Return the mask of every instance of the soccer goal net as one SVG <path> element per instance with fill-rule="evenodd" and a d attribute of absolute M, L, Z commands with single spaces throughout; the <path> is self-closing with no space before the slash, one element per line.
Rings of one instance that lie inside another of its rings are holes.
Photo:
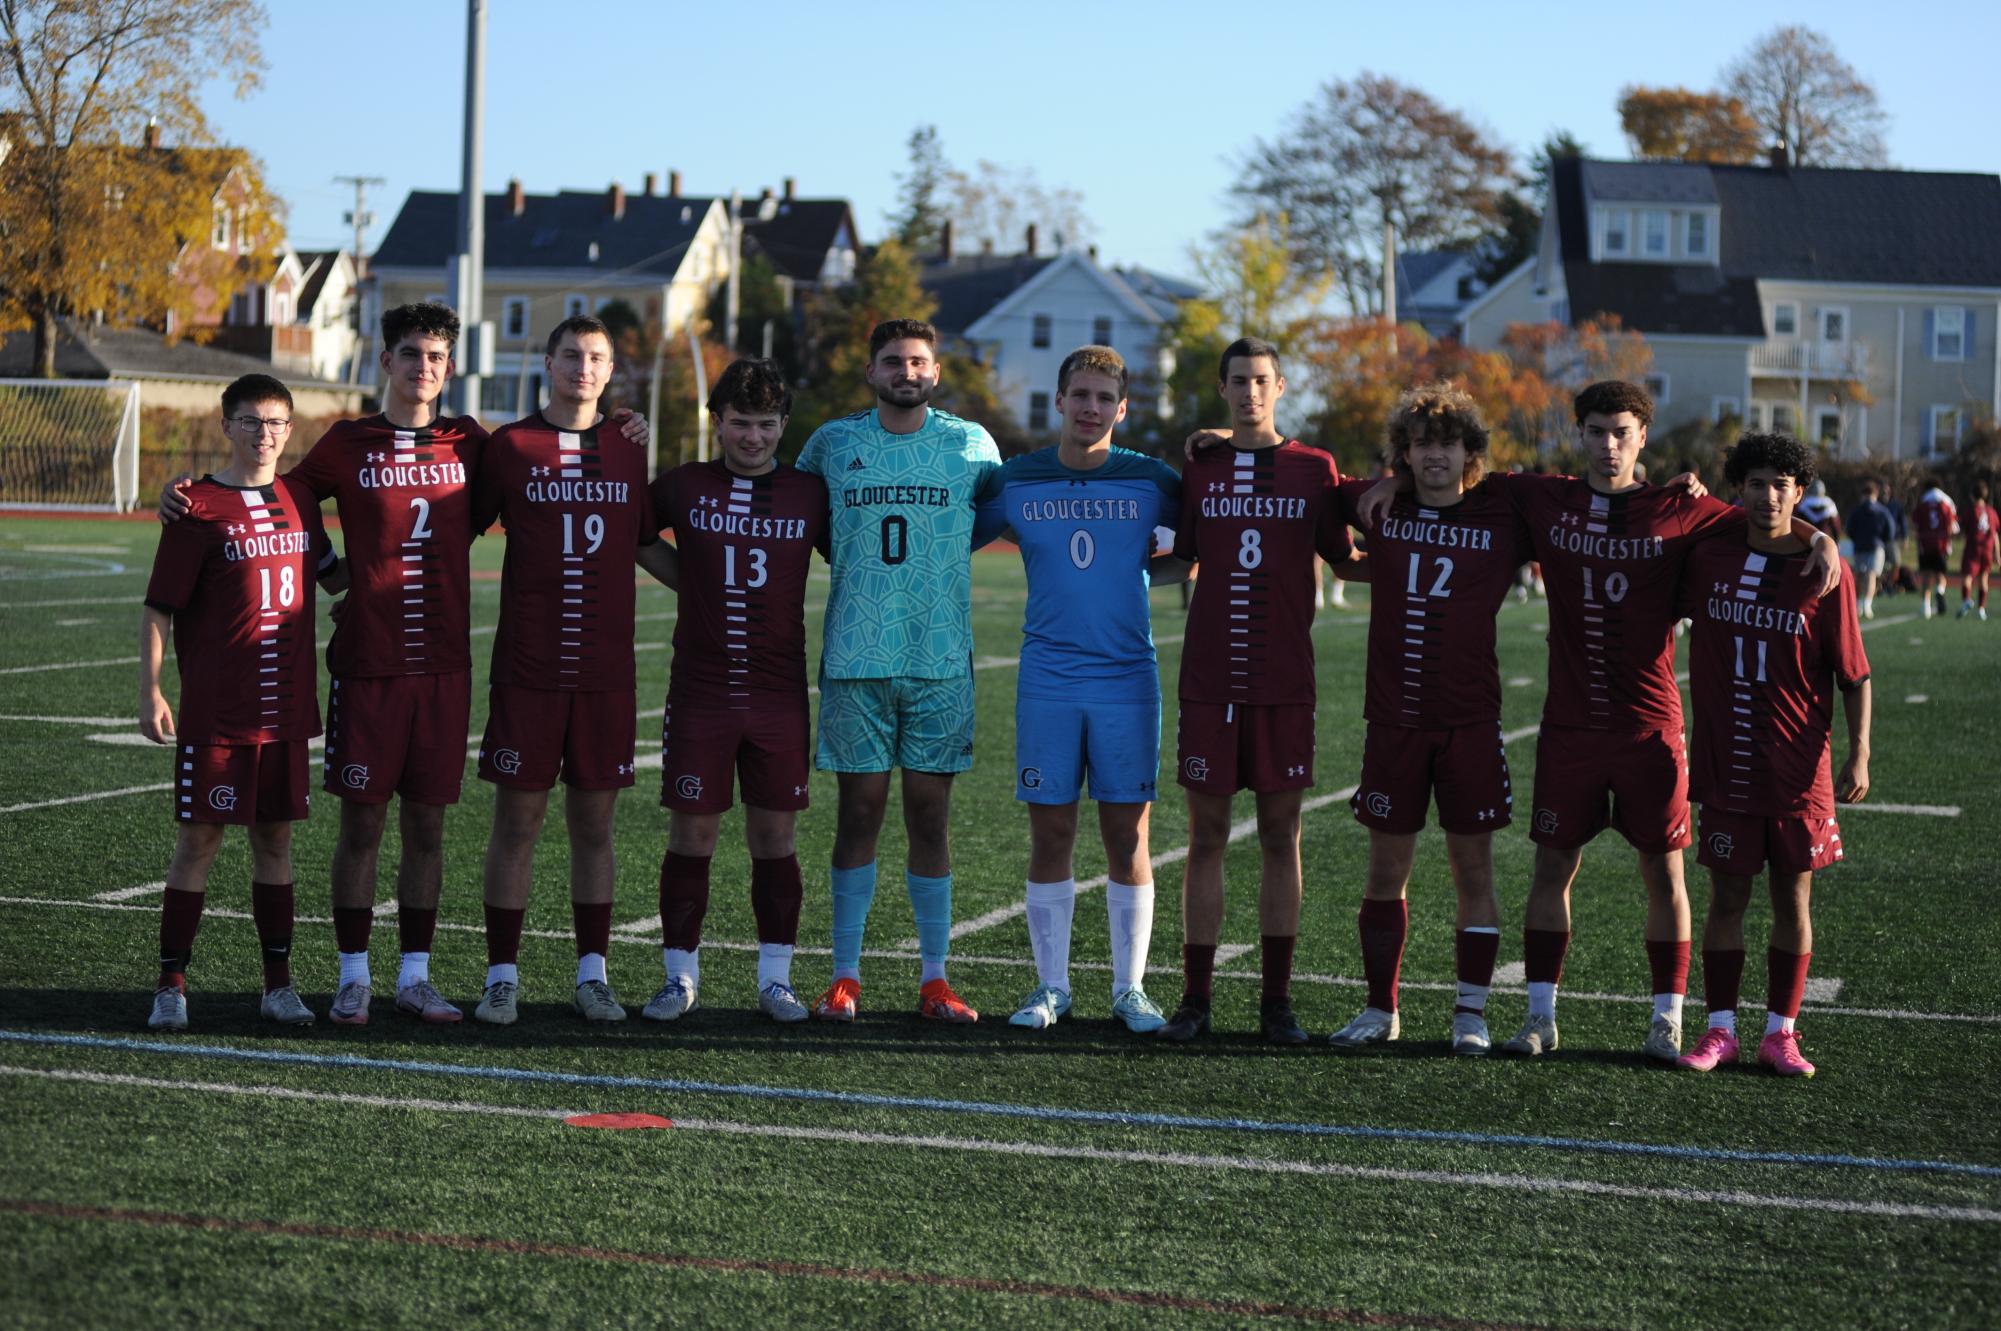
<path fill-rule="evenodd" d="M 65 381 L 0 379 L 0 509 L 44 508 L 126 512 L 136 504 L 139 473 L 139 385 L 128 381 Z"/>

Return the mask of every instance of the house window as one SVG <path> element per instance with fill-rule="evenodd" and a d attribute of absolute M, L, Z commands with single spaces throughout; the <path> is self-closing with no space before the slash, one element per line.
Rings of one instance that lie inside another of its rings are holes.
<path fill-rule="evenodd" d="M 1815 413 L 1815 440 L 1825 445 L 1838 445 L 1842 434 L 1842 413 L 1838 407 L 1818 407 Z"/>
<path fill-rule="evenodd" d="M 1034 348 L 1043 349 L 1050 348 L 1052 341 L 1052 317 L 1046 314 L 1034 314 L 1032 318 L 1032 332 L 1031 343 Z"/>
<path fill-rule="evenodd" d="M 507 415 L 520 413 L 526 410 L 517 405 L 518 379 L 511 375 L 495 375 L 483 379 L 481 387 L 481 413 L 488 415 Z"/>
<path fill-rule="evenodd" d="M 1602 250 L 1605 255 L 1625 255 L 1629 249 L 1628 238 L 1629 214 L 1623 211 L 1609 210 L 1604 213 L 1604 224 Z"/>
<path fill-rule="evenodd" d="M 571 293 L 564 296 L 564 319 L 584 315 L 588 309 L 588 301 L 586 297 L 580 294 Z"/>
<path fill-rule="evenodd" d="M 510 339 L 525 339 L 528 335 L 529 299 L 522 297 L 509 297 L 504 300 L 501 335 Z"/>
<path fill-rule="evenodd" d="M 1935 405 L 1929 408 L 1929 425 L 1926 454 L 1931 455 L 1956 451 L 1960 438 L 1960 411 L 1956 406 Z"/>
<path fill-rule="evenodd" d="M 1662 211 L 1650 210 L 1642 213 L 1643 253 L 1649 257 L 1666 257 L 1668 253 L 1668 214 Z"/>
<path fill-rule="evenodd" d="M 1744 429 L 1751 431 L 1761 431 L 1765 429 L 1765 422 L 1767 418 L 1767 407 L 1765 403 L 1753 399 L 1748 405 L 1744 418 Z"/>
<path fill-rule="evenodd" d="M 212 247 L 219 250 L 227 250 L 230 244 L 231 234 L 231 214 L 227 205 L 219 203 L 214 206 L 212 216 Z"/>
<path fill-rule="evenodd" d="M 1667 404 L 1669 400 L 1670 380 L 1668 375 L 1656 372 L 1643 375 L 1643 385 L 1657 406 Z"/>
<path fill-rule="evenodd" d="M 1112 344 L 1112 333 L 1113 319 L 1108 316 L 1098 316 L 1093 319 L 1092 332 L 1092 340 L 1093 344 L 1108 346 Z"/>
<path fill-rule="evenodd" d="M 1960 361 L 1965 359 L 1966 348 L 1965 327 L 1966 310 L 1962 307 L 1937 307 L 1931 311 L 1932 333 L 1931 359 L 1941 361 Z"/>
<path fill-rule="evenodd" d="M 1717 396 L 1712 399 L 1711 419 L 1714 424 L 1721 425 L 1728 421 L 1739 419 L 1742 415 L 1739 400 L 1732 396 Z M 1748 418 L 1744 423 L 1749 424 Z"/>
<path fill-rule="evenodd" d="M 1826 343 L 1835 344 L 1846 342 L 1847 312 L 1846 307 L 1823 307 L 1819 312 L 1819 324 L 1821 340 Z"/>
<path fill-rule="evenodd" d="M 288 325 L 294 322 L 294 314 L 292 306 L 292 297 L 289 292 L 275 292 L 272 298 L 272 315 L 271 322 L 275 325 Z"/>
<path fill-rule="evenodd" d="M 1774 304 L 1772 319 L 1772 331 L 1775 336 L 1796 336 L 1798 329 L 1798 306 L 1794 303 L 1787 302 Z"/>
<path fill-rule="evenodd" d="M 1770 427 L 1774 432 L 1792 433 L 1795 428 L 1795 409 L 1790 403 L 1772 403 L 1770 407 Z"/>
<path fill-rule="evenodd" d="M 1708 214 L 1696 212 L 1688 214 L 1686 218 L 1684 240 L 1685 251 L 1690 258 L 1705 257 L 1709 254 L 1709 241 Z"/>
<path fill-rule="evenodd" d="M 1028 428 L 1032 431 L 1046 431 L 1049 427 L 1050 405 L 1050 395 L 1046 392 L 1037 391 L 1030 394 L 1028 412 Z"/>

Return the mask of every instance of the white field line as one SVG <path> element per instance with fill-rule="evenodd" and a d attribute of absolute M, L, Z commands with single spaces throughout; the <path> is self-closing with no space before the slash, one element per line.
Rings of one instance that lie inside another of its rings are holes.
<path fill-rule="evenodd" d="M 2001 1026 L 2001 1014 L 1940 1013 L 1897 1009 L 1818 1006 L 1814 979 L 1809 979 L 1807 992 L 1812 1016 L 1852 1016 L 1904 1020 L 1955 1022 Z M 0 906 L 10 906 L 157 913 L 158 905 L 104 900 L 0 896 Z M 1566 1001 L 1599 1002 L 1629 1005 L 1651 1005 L 1651 995 L 1563 989 L 1560 996 Z M 612 942 L 637 944 L 656 951 L 662 945 L 658 936 L 644 936 L 641 929 L 658 929 L 657 917 L 614 927 Z M 964 954 L 954 952 L 949 959 L 952 964 L 1022 970 L 1032 970 L 1031 958 Z M 1294 972 L 1294 983 L 1361 990 L 1368 986 L 1363 978 L 1310 972 Z M 920 960 L 914 948 L 866 948 L 862 956 L 872 960 L 914 962 Z M 754 954 L 761 948 L 758 942 L 703 938 L 704 950 Z M 1421 981 L 1406 977 L 1400 980 L 1401 990 L 1456 994 L 1456 981 Z M 204 920 L 253 921 L 251 912 L 210 905 L 204 909 Z M 530 928 L 523 931 L 523 937 L 573 944 L 573 932 Z M 440 931 L 484 936 L 484 926 L 439 920 L 435 927 Z M 1527 993 L 1523 981 L 1502 982 L 1503 966 L 1490 993 L 1520 995 Z M 1259 970 L 1216 970 L 1216 979 L 1261 981 Z M 1176 979 L 1182 975 L 1178 965 L 1148 965 L 1147 975 Z M 1072 961 L 1072 970 L 1111 974 L 1109 963 Z M 297 916 L 294 925 L 328 927 L 333 923 L 330 917 Z M 796 956 L 830 957 L 830 947 L 798 946 Z M 378 916 L 395 912 L 393 899 L 376 906 Z M 1748 993 L 1742 1001 L 1749 1007 L 1755 1000 Z"/>
<path fill-rule="evenodd" d="M 1238 943 L 1218 946 L 1214 955 L 1213 966 L 1222 966 L 1234 961 L 1251 951 L 1253 945 L 1249 944 Z"/>
<path fill-rule="evenodd" d="M 670 1132 L 689 1132 L 868 1147 L 1065 1160 L 1082 1160 L 1174 1170 L 1225 1171 L 1580 1196 L 1638 1201 L 1786 1210 L 1961 1223 L 2001 1223 L 2001 1209 L 1764 1194 L 1732 1189 L 1695 1189 L 1631 1185 L 1541 1175 L 1396 1168 L 1184 1152 L 1137 1151 L 1108 1148 L 757 1123 L 715 1119 L 673 1117 Z M 99 1086 L 335 1104 L 403 1112 L 413 1111 L 562 1121 L 579 1115 L 572 1110 L 317 1091 L 281 1086 L 187 1081 L 122 1074 L 0 1065 L 0 1075 Z"/>
<path fill-rule="evenodd" d="M 133 665 L 138 664 L 138 657 L 69 662 L 0 668 L 0 675 L 14 675 L 76 669 Z"/>
<path fill-rule="evenodd" d="M 119 889 L 115 889 L 95 894 L 91 900 L 102 902 L 125 902 L 157 894 L 165 890 L 166 884 L 163 880 Z"/>
<path fill-rule="evenodd" d="M 100 727 L 136 724 L 135 717 L 88 717 L 8 714 L 0 716 L 0 721 Z"/>
<path fill-rule="evenodd" d="M 112 597 L 83 597 L 11 602 L 0 602 L 0 610 L 26 610 L 47 607 L 121 605 L 137 607 L 143 599 L 138 595 Z"/>
<path fill-rule="evenodd" d="M 53 799 L 0 806 L 0 814 L 16 813 L 51 807 L 64 806 L 141 793 L 148 793 L 171 790 L 170 781 L 116 789 Z"/>

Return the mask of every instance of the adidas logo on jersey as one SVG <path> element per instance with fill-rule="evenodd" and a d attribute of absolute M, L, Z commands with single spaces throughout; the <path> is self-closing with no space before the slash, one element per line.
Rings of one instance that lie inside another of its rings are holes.
<path fill-rule="evenodd" d="M 865 462 L 858 456 L 850 460 L 846 470 L 851 471 L 865 469 Z"/>

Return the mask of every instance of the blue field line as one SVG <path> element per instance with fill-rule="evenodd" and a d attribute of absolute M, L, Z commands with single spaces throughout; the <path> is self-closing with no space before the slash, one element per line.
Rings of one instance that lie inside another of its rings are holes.
<path fill-rule="evenodd" d="M 1568 1151 L 1707 1162 L 1853 1168 L 1876 1171 L 2001 1178 L 2001 1166 L 1940 1161 L 1789 1152 L 1768 1152 L 1556 1137 L 1110 1111 L 796 1088 L 387 1059 L 1 1029 L 0 1041 L 21 1044 L 168 1054 L 176 1056 L 378 1072 L 388 1071 L 512 1082 L 838 1104 L 853 1107 L 903 1109 L 1043 1121 L 1125 1127 L 1146 1127 Z"/>

